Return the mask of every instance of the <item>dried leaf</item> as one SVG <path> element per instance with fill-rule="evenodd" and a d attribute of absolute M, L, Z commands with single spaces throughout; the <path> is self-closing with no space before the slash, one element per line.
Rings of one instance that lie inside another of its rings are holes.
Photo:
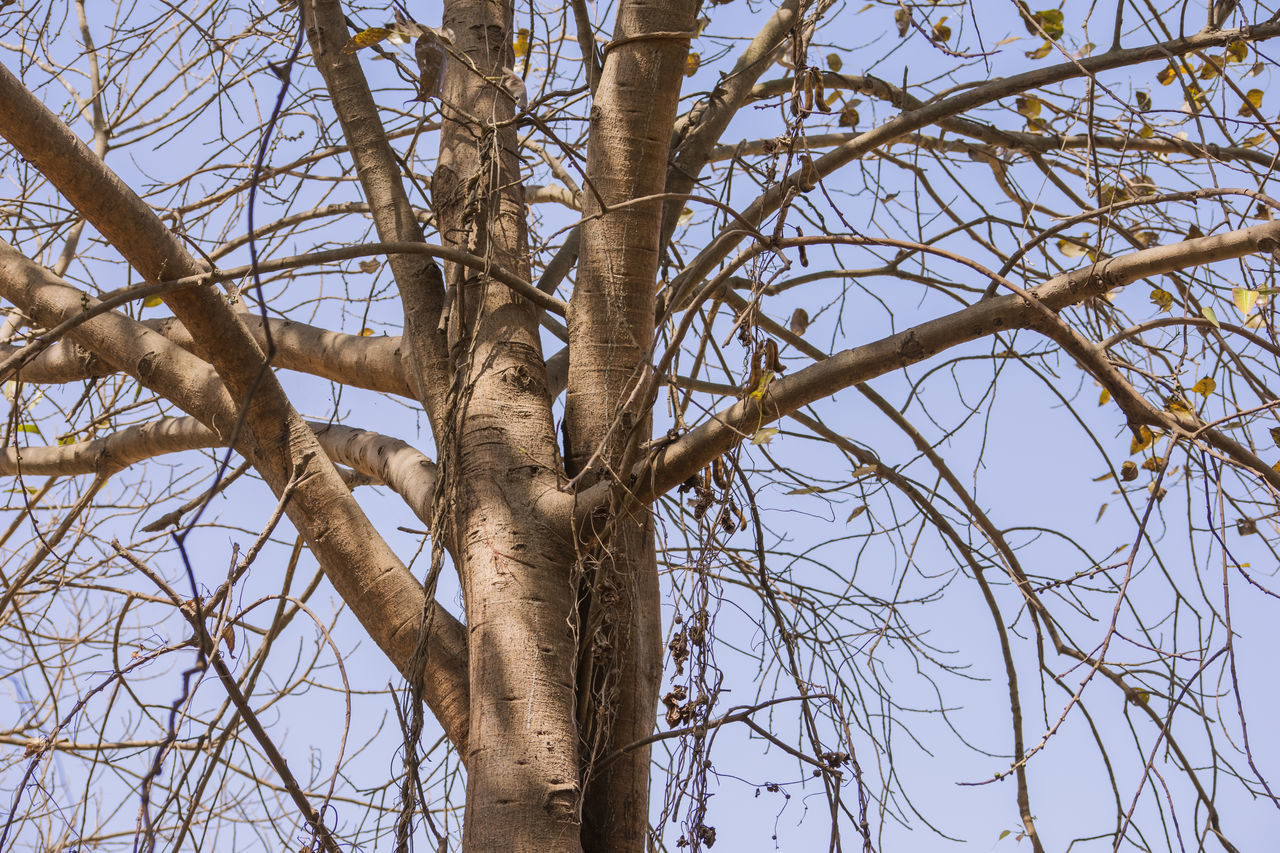
<path fill-rule="evenodd" d="M 1196 393 L 1206 396 L 1212 395 L 1216 388 L 1216 381 L 1210 376 L 1200 378 L 1193 386 L 1191 390 Z"/>
<path fill-rule="evenodd" d="M 912 20 L 912 11 L 906 7 L 900 7 L 895 11 L 894 18 L 900 38 L 905 38 L 911 26 Z"/>
<path fill-rule="evenodd" d="M 415 47 L 415 57 L 419 73 L 419 89 L 417 100 L 425 101 L 440 97 L 443 91 L 449 64 L 447 45 L 452 42 L 452 32 L 446 29 L 439 31 L 425 27 L 423 33 L 417 40 Z"/>
<path fill-rule="evenodd" d="M 378 44 L 392 35 L 392 30 L 385 27 L 372 27 L 361 31 L 351 38 L 343 48 L 341 53 L 351 55 L 362 49 Z"/>
<path fill-rule="evenodd" d="M 865 512 L 867 508 L 865 504 L 862 504 L 855 508 L 850 514 L 846 520 L 846 523 L 849 523 Z"/>
<path fill-rule="evenodd" d="M 1161 288 L 1157 287 L 1152 290 L 1150 294 L 1150 301 L 1158 307 L 1161 312 L 1171 311 L 1173 301 L 1173 297 L 1171 293 Z"/>
<path fill-rule="evenodd" d="M 856 129 L 859 121 L 859 115 L 855 107 L 855 102 L 846 102 L 840 113 L 840 125 L 852 129 Z"/>
<path fill-rule="evenodd" d="M 1025 56 L 1029 59 L 1037 60 L 1046 57 L 1052 51 L 1053 45 L 1051 41 L 1046 40 L 1040 47 L 1034 50 L 1025 52 Z"/>
<path fill-rule="evenodd" d="M 831 53 L 826 58 L 827 65 L 830 70 L 834 72 L 840 72 L 843 66 L 842 58 L 836 53 Z"/>
<path fill-rule="evenodd" d="M 1131 456 L 1140 452 L 1151 446 L 1154 442 L 1154 435 L 1148 426 L 1142 424 L 1132 439 L 1129 452 Z"/>
<path fill-rule="evenodd" d="M 1046 9 L 1031 14 L 1025 24 L 1029 34 L 1038 35 L 1042 34 L 1049 39 L 1054 40 L 1061 39 L 1065 31 L 1063 12 L 1059 9 Z M 1025 4 L 1023 7 L 1025 16 Z"/>
<path fill-rule="evenodd" d="M 788 328 L 794 334 L 802 336 L 807 329 L 810 321 L 808 313 L 804 308 L 796 308 L 793 313 L 790 319 Z"/>
<path fill-rule="evenodd" d="M 933 26 L 931 36 L 932 40 L 937 43 L 944 43 L 951 39 L 952 32 L 951 28 L 945 22 L 949 19 L 945 15 Z"/>
<path fill-rule="evenodd" d="M 380 261 L 376 259 L 366 259 L 368 260 L 361 261 L 359 265 L 360 270 L 365 273 L 372 273 L 378 270 L 381 265 Z"/>
<path fill-rule="evenodd" d="M 1135 480 L 1139 474 L 1138 466 L 1131 460 L 1127 460 L 1122 464 L 1120 472 L 1120 481 L 1127 482 Z"/>
<path fill-rule="evenodd" d="M 1237 112 L 1237 115 L 1247 117 L 1254 116 L 1261 106 L 1263 95 L 1263 91 L 1259 89 L 1255 88 L 1249 90 L 1245 96 L 1245 101 Z"/>

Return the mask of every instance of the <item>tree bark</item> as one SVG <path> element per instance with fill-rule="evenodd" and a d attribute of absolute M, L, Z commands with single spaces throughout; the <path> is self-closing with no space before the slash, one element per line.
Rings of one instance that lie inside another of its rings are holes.
<path fill-rule="evenodd" d="M 467 614 L 471 691 L 466 814 L 462 847 L 468 852 L 575 853 L 580 850 L 580 792 L 577 731 L 574 723 L 573 548 L 569 514 L 547 515 L 540 510 L 539 498 L 563 486 L 539 334 L 539 310 L 494 277 L 473 269 L 447 264 L 449 337 L 453 369 L 440 460 Z M 443 23 L 455 36 L 443 93 L 440 153 L 431 186 L 441 241 L 486 258 L 494 266 L 528 279 L 528 240 L 513 99 L 500 85 L 504 68 L 512 66 L 512 6 L 500 0 L 457 0 L 446 4 Z"/>
<path fill-rule="evenodd" d="M 568 318 L 571 341 L 565 423 L 566 469 L 585 486 L 629 470 L 652 431 L 642 392 L 652 354 L 662 202 L 626 203 L 663 192 L 667 177 L 667 157 L 697 4 L 684 0 L 628 0 L 620 5 L 613 41 L 607 45 L 591 117 L 579 267 Z M 595 543 L 584 556 L 579 619 L 578 723 L 587 753 L 584 757 L 583 849 L 592 853 L 644 850 L 648 824 L 649 749 L 632 749 L 597 773 L 592 761 L 648 736 L 654 725 L 661 675 L 661 630 L 652 518 L 649 507 L 628 497 L 625 480 L 615 492 L 610 511 L 591 532 Z"/>

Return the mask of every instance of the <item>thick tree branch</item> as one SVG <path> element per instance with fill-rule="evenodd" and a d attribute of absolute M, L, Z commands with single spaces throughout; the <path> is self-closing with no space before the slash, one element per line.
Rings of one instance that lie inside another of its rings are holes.
<path fill-rule="evenodd" d="M 349 37 L 345 15 L 338 0 L 302 0 L 302 14 L 316 65 L 324 78 L 350 150 L 380 238 L 387 242 L 421 242 L 424 237 L 401 180 L 401 172 L 357 56 L 342 52 Z M 450 375 L 447 342 L 438 322 L 445 305 L 443 279 L 438 265 L 426 257 L 396 256 L 389 261 L 400 293 L 405 319 L 407 373 L 438 435 Z"/>
<path fill-rule="evenodd" d="M 65 445 L 0 448 L 0 475 L 26 475 L 71 476 L 91 474 L 108 476 L 136 463 L 169 453 L 226 446 L 218 434 L 191 417 L 168 418 L 124 429 L 110 435 Z M 310 423 L 323 449 L 332 460 L 387 486 L 401 496 L 421 522 L 429 526 L 431 522 L 431 508 L 437 476 L 435 464 L 422 453 L 399 439 L 362 429 L 316 421 Z"/>
<path fill-rule="evenodd" d="M 398 664 L 410 656 L 421 620 L 422 588 L 368 521 L 308 427 L 293 408 L 244 323 L 211 288 L 193 287 L 168 293 L 166 303 L 213 362 L 243 423 L 245 443 L 236 440 L 237 422 L 208 424 L 243 450 L 277 496 L 291 482 L 299 483 L 288 505 L 289 516 L 329 578 L 382 649 Z M 207 273 L 143 201 L 4 68 L 0 66 L 0 133 L 56 186 L 90 223 L 151 282 Z M 466 741 L 466 683 L 459 668 L 465 659 L 459 625 L 449 638 L 441 628 L 442 654 L 433 661 L 435 676 L 427 691 L 432 708 L 456 744 Z M 149 359 L 138 365 L 144 378 L 156 367 Z"/>
<path fill-rule="evenodd" d="M 854 385 L 923 360 L 958 345 L 999 332 L 1017 328 L 1047 329 L 1044 310 L 1058 311 L 1147 277 L 1260 252 L 1272 253 L 1280 246 L 1280 222 L 1272 222 L 1217 235 L 1156 247 L 1112 258 L 1052 279 L 1029 291 L 1039 305 L 1015 294 L 996 297 L 870 343 L 839 352 L 814 365 L 772 382 L 761 400 L 747 398 L 718 413 L 657 453 L 649 465 L 633 474 L 631 487 L 638 498 L 650 500 L 684 481 L 734 445 L 754 434 L 757 430 L 792 411 Z M 590 513 L 607 501 L 608 484 L 590 489 L 579 496 L 577 512 L 580 524 L 589 524 Z M 1249 465 L 1274 488 L 1280 489 L 1280 472 Z M 1238 460 L 1247 458 L 1232 449 Z M 1183 428 L 1196 429 L 1198 425 L 1186 424 Z"/>

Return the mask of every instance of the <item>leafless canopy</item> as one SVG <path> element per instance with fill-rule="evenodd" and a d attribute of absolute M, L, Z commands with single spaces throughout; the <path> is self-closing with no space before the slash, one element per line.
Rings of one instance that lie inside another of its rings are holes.
<path fill-rule="evenodd" d="M 490 0 L 383 6 L 320 0 L 105 4 L 0 2 L 0 214 L 0 373 L 7 405 L 0 462 L 6 490 L 0 539 L 0 850 L 437 850 L 597 853 L 684 849 L 940 849 L 960 838 L 980 849 L 1259 850 L 1279 828 L 1273 716 L 1280 479 L 1280 346 L 1276 318 L 1280 225 L 1269 182 L 1280 156 L 1274 53 L 1280 18 L 1275 2 L 902 2 L 627 0 L 551 4 Z"/>

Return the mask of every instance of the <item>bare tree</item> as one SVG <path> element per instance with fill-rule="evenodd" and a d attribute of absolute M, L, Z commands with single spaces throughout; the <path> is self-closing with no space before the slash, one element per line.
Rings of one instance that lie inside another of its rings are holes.
<path fill-rule="evenodd" d="M 1274 3 L 1087 3 L 872 3 L 637 0 L 556 7 L 495 0 L 445 0 L 444 8 L 298 3 L 91 4 L 6 4 L 0 118 L 7 197 L 0 258 L 1 370 L 9 405 L 0 470 L 10 481 L 0 569 L 6 719 L 0 849 L 444 849 L 591 853 L 712 847 L 730 815 L 763 795 L 771 821 L 799 794 L 831 849 L 892 849 L 903 831 L 947 833 L 954 815 L 924 790 L 937 775 L 960 803 L 989 794 L 1008 806 L 990 836 L 1035 849 L 1239 849 L 1279 806 L 1248 724 L 1269 711 L 1256 652 L 1274 621 L 1279 361 L 1273 281 L 1280 237 L 1267 184 L 1278 161 L 1268 41 L 1280 35 Z M 1087 814 L 1051 780 L 1087 754 L 1076 785 Z"/>

